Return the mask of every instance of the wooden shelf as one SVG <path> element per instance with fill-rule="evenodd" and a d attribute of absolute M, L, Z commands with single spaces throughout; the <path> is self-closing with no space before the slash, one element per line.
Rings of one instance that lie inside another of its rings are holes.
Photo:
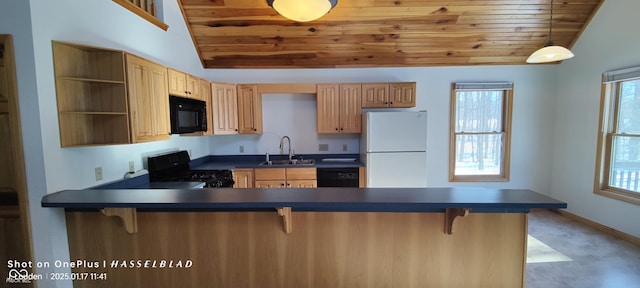
<path fill-rule="evenodd" d="M 127 89 L 126 84 L 124 55 L 123 51 L 105 49 L 53 41 L 54 68 L 56 77 L 56 89 L 61 143 L 61 147 L 70 147 L 90 145 L 102 145 L 130 143 Z"/>

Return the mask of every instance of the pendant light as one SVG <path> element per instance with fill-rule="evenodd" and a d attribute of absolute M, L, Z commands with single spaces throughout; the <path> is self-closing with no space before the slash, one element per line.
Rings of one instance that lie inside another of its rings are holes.
<path fill-rule="evenodd" d="M 336 6 L 338 0 L 267 0 L 267 4 L 284 17 L 297 22 L 307 22 L 315 20 L 323 16 Z"/>
<path fill-rule="evenodd" d="M 575 55 L 569 50 L 561 46 L 556 46 L 551 39 L 552 31 L 553 5 L 553 0 L 551 0 L 549 27 L 549 39 L 545 46 L 531 54 L 526 61 L 528 63 L 546 63 L 560 61 L 572 58 Z"/>

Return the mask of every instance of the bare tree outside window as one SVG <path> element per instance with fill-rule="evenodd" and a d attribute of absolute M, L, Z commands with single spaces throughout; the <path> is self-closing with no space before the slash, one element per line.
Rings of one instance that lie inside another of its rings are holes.
<path fill-rule="evenodd" d="M 454 85 L 452 96 L 452 142 L 450 175 L 451 181 L 506 181 L 508 173 L 507 169 L 508 155 L 504 152 L 508 150 L 508 130 L 510 118 L 510 103 L 511 89 L 464 89 L 456 89 L 459 85 Z"/>

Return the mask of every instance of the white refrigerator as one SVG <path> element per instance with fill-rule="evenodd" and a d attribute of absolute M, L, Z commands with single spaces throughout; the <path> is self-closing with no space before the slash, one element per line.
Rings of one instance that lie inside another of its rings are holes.
<path fill-rule="evenodd" d="M 427 111 L 385 111 L 383 112 L 365 112 L 362 116 L 362 130 L 360 148 L 361 160 L 366 164 L 366 187 L 370 188 L 417 187 L 426 187 L 427 183 L 426 167 Z"/>

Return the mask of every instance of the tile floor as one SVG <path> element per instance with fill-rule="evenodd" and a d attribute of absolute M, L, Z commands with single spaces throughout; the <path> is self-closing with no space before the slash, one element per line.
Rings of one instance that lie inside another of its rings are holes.
<path fill-rule="evenodd" d="M 530 213 L 529 218 L 529 235 L 548 246 L 551 250 L 538 245 L 544 253 L 552 257 L 547 260 L 533 260 L 530 255 L 526 270 L 526 288 L 640 288 L 640 246 L 604 233 L 550 211 L 542 210 L 537 210 Z M 555 254 L 550 250 L 556 251 L 559 255 Z M 561 257 L 566 256 L 571 260 Z M 634 221 L 640 222 L 640 218 Z"/>

